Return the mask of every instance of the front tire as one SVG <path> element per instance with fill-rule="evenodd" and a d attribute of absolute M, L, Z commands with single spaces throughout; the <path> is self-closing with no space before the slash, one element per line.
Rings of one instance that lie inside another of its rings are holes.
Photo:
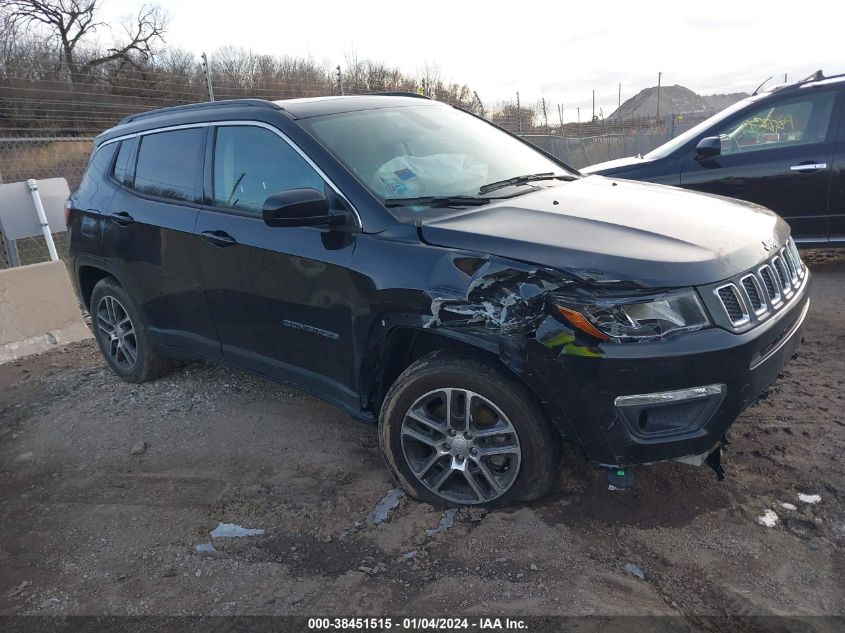
<path fill-rule="evenodd" d="M 440 506 L 472 506 L 497 507 L 541 497 L 547 493 L 557 477 L 560 452 L 560 435 L 554 431 L 534 399 L 524 386 L 495 366 L 476 358 L 436 352 L 417 360 L 398 377 L 385 398 L 379 422 L 380 444 L 387 463 L 393 475 L 410 495 L 420 500 Z"/>
<path fill-rule="evenodd" d="M 171 367 L 170 363 L 158 355 L 153 348 L 140 310 L 126 291 L 114 278 L 106 277 L 98 282 L 93 289 L 90 301 L 90 310 L 93 330 L 102 354 L 109 366 L 119 377 L 128 382 L 139 383 L 161 376 Z"/>

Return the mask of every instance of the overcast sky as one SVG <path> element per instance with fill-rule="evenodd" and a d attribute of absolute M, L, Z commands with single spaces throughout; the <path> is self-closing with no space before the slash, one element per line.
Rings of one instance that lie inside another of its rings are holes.
<path fill-rule="evenodd" d="M 305 55 L 337 65 L 351 49 L 361 58 L 380 60 L 414 74 L 427 64 L 437 64 L 444 79 L 469 84 L 486 104 L 513 97 L 517 91 L 525 102 L 545 97 L 551 104 L 564 103 L 566 120 L 574 120 L 578 106 L 583 120 L 590 114 L 592 89 L 606 116 L 616 107 L 618 83 L 622 82 L 622 101 L 657 82 L 657 71 L 663 71 L 663 85 L 680 84 L 702 94 L 748 91 L 772 74 L 779 83 L 786 72 L 792 81 L 821 68 L 828 74 L 845 71 L 842 30 L 845 2 L 824 0 L 816 3 L 756 2 L 709 0 L 702 2 L 554 2 L 429 0 L 422 2 L 355 0 L 262 1 L 258 0 L 162 0 L 171 20 L 167 43 L 199 53 L 227 44 L 276 55 Z M 133 13 L 141 3 L 136 0 L 102 0 L 107 18 Z"/>

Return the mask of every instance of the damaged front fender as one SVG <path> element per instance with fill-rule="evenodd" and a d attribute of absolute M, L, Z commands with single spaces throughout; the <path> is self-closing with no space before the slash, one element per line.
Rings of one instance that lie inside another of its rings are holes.
<path fill-rule="evenodd" d="M 451 293 L 432 290 L 431 317 L 423 327 L 429 328 L 446 326 L 453 327 L 478 327 L 502 334 L 524 334 L 534 331 L 546 316 L 546 303 L 548 295 L 574 282 L 558 272 L 544 269 L 516 268 L 497 261 L 488 261 L 477 271 L 464 296 L 455 296 Z"/>

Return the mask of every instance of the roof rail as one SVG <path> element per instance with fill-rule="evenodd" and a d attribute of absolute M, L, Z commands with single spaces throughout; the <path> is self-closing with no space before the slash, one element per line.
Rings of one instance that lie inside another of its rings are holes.
<path fill-rule="evenodd" d="M 259 99 L 233 99 L 227 100 L 208 102 L 204 102 L 160 108 L 127 116 L 117 123 L 120 125 L 140 120 L 145 118 L 159 115 L 169 113 L 198 110 L 248 106 L 272 109 L 279 109 L 279 106 L 270 101 Z"/>
<path fill-rule="evenodd" d="M 368 93 L 372 96 L 397 96 L 410 97 L 431 100 L 431 98 L 425 95 L 414 92 L 390 91 L 392 92 Z"/>
<path fill-rule="evenodd" d="M 810 75 L 796 82 L 788 84 L 782 84 L 775 86 L 764 92 L 778 92 L 784 90 L 792 90 L 800 88 L 801 86 L 826 80 L 833 79 L 837 79 L 845 77 L 845 73 L 838 74 L 829 76 L 825 76 L 822 70 L 818 70 Z"/>
<path fill-rule="evenodd" d="M 826 78 L 824 75 L 823 71 L 820 69 L 803 79 L 798 81 L 797 84 L 801 84 L 810 82 L 819 81 Z"/>
<path fill-rule="evenodd" d="M 820 69 L 808 77 L 798 82 L 798 86 L 799 85 L 806 83 L 818 82 L 824 80 L 837 79 L 845 77 L 845 73 L 841 73 L 828 76 L 824 75 Z"/>

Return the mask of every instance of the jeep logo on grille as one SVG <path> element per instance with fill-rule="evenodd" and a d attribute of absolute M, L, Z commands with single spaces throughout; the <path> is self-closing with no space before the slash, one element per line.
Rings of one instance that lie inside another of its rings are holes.
<path fill-rule="evenodd" d="M 768 252 L 774 249 L 777 245 L 777 241 L 773 238 L 771 239 L 763 240 L 761 243 L 764 249 Z"/>

